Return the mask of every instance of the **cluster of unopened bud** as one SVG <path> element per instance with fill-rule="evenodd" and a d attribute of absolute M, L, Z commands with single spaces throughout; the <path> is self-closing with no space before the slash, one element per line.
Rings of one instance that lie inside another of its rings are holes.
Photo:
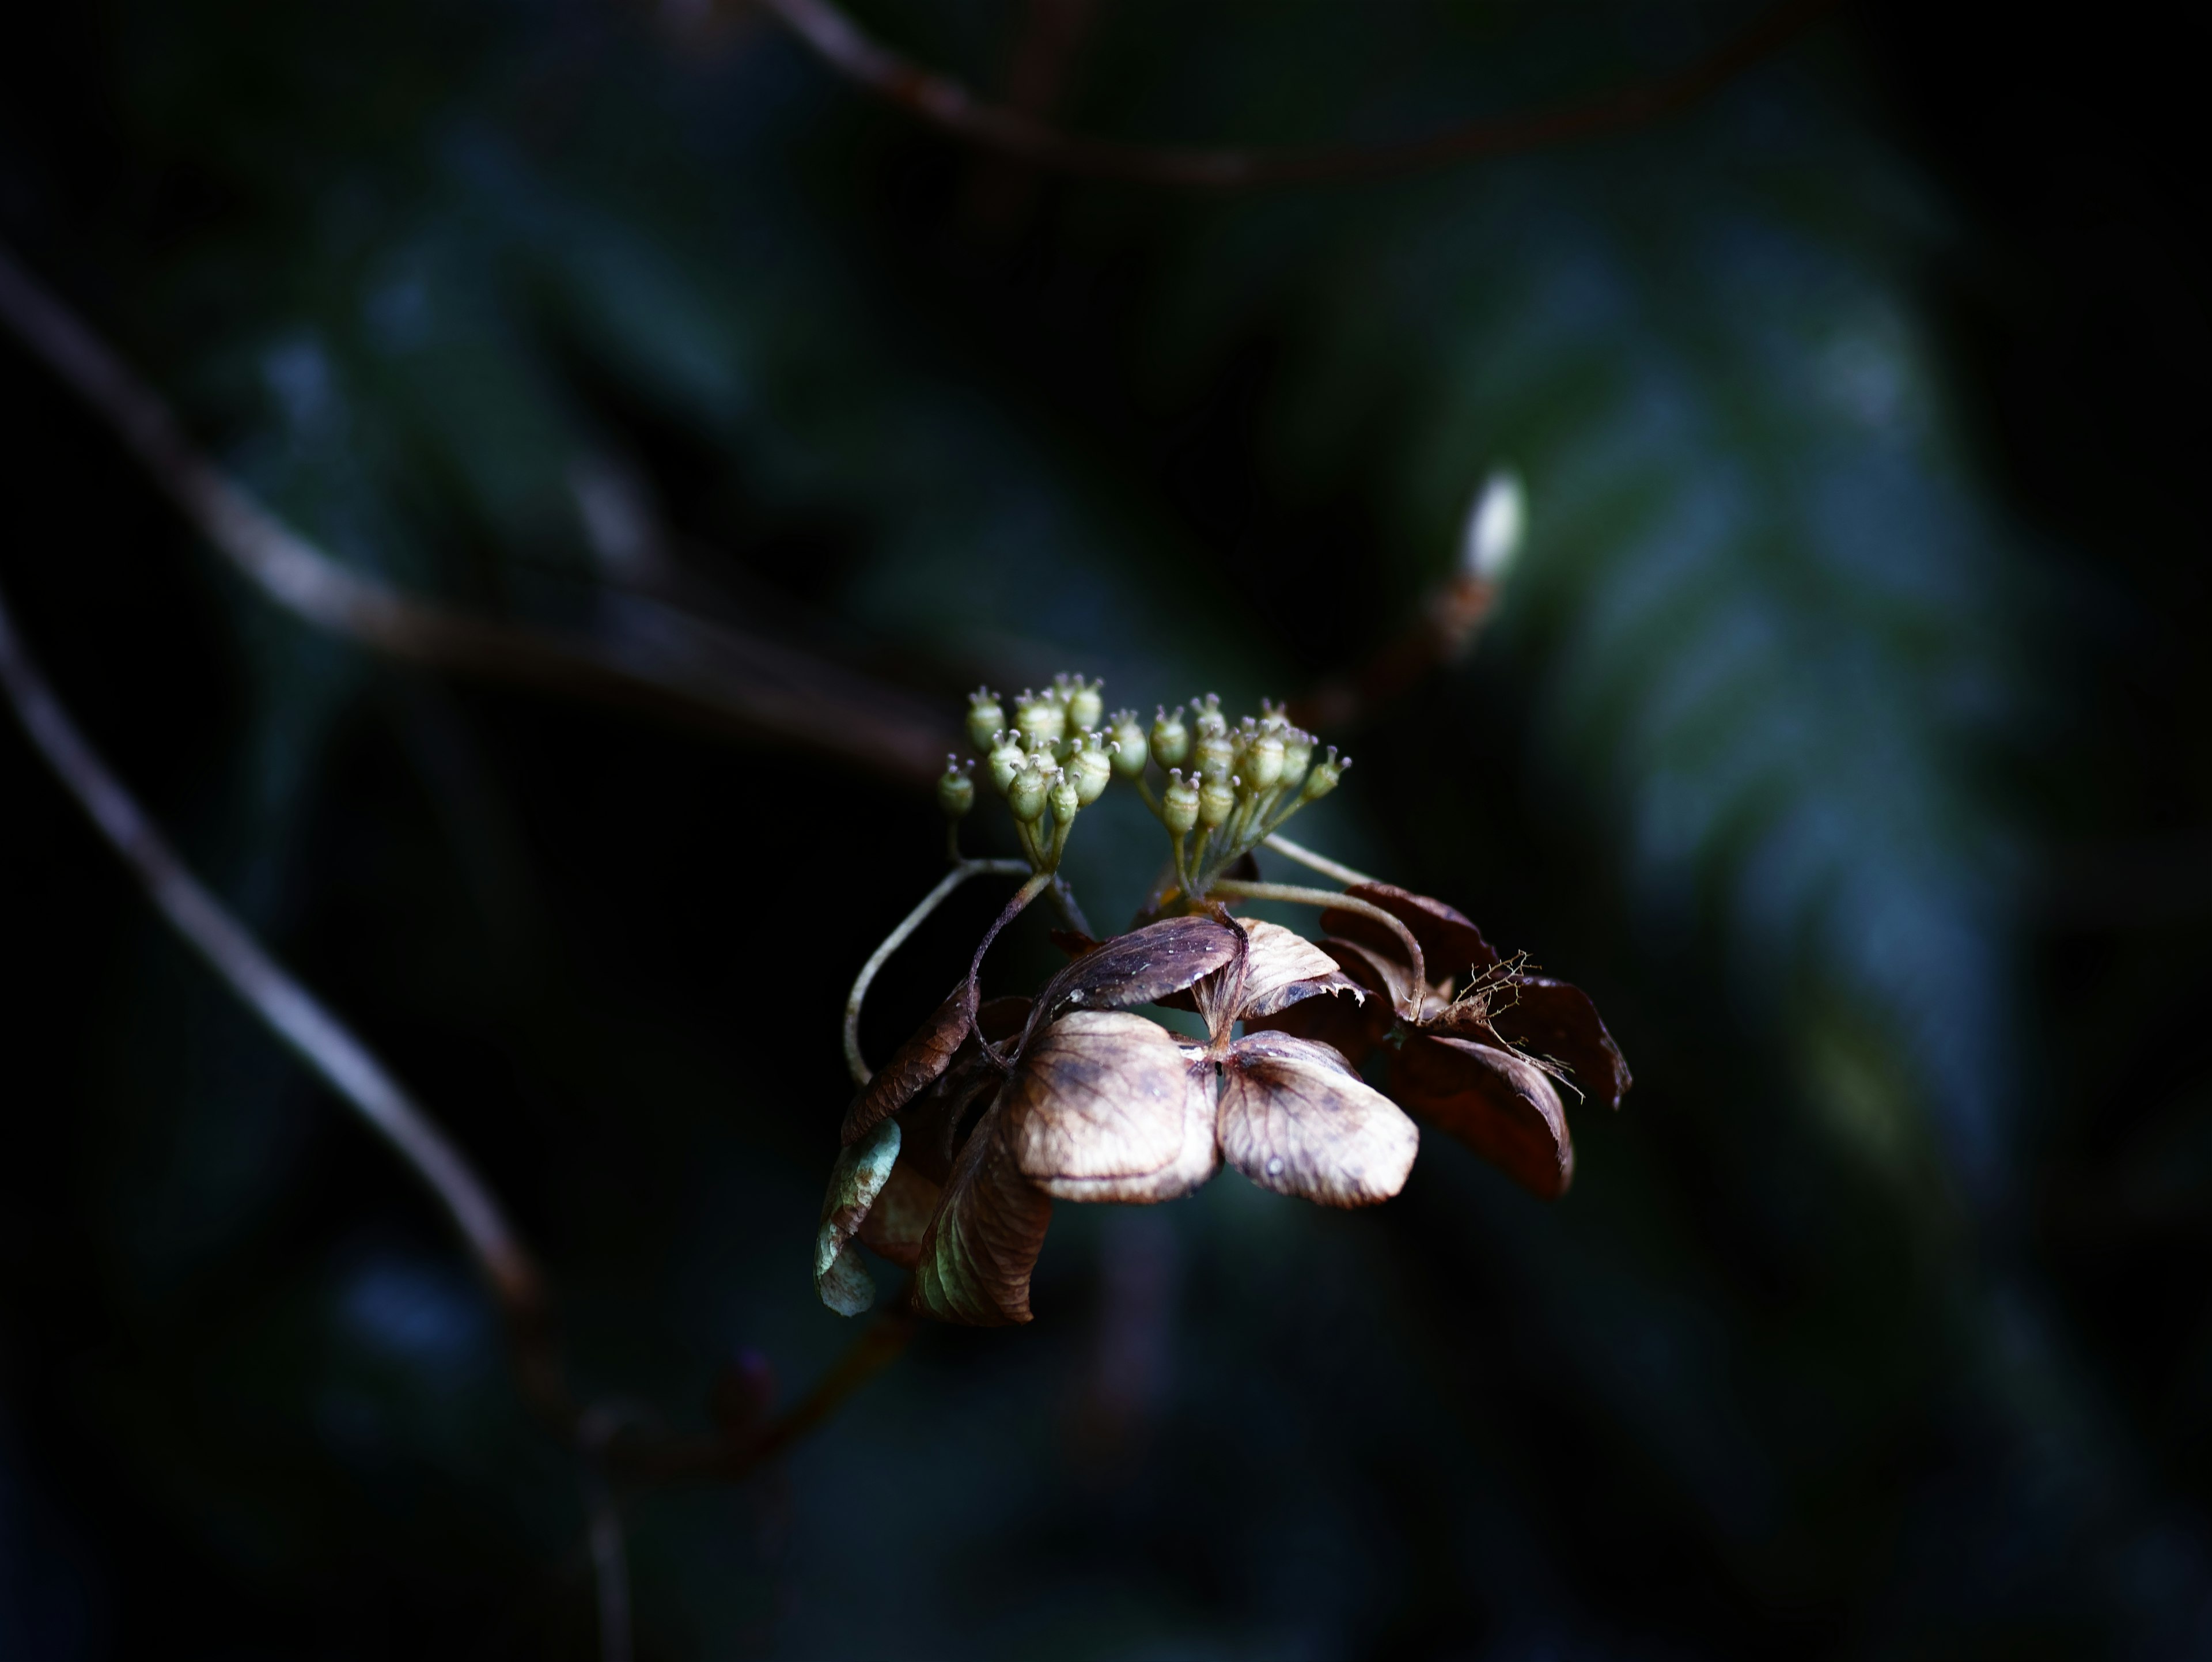
<path fill-rule="evenodd" d="M 1262 704 L 1262 715 L 1231 723 L 1214 694 L 1191 701 L 1187 709 L 1159 707 L 1148 728 L 1133 709 L 1105 715 L 1098 683 L 1061 673 L 1048 688 L 1004 702 L 987 687 L 970 694 L 966 733 L 992 788 L 1007 803 L 1031 858 L 1043 869 L 1055 865 L 1075 815 L 1097 801 L 1116 776 L 1134 784 L 1178 843 L 1196 831 L 1205 866 L 1214 870 L 1263 839 L 1291 813 L 1334 789 L 1344 768 L 1333 748 L 1316 761 L 1314 736 L 1292 725 L 1281 708 Z M 953 760 L 939 782 L 939 802 L 955 821 L 973 807 L 975 761 Z M 1168 776 L 1158 796 L 1146 778 L 1156 763 Z"/>
<path fill-rule="evenodd" d="M 1206 865 L 1215 871 L 1265 838 L 1298 807 L 1334 790 L 1345 767 L 1333 749 L 1316 763 L 1313 736 L 1291 724 L 1281 708 L 1263 705 L 1262 715 L 1244 717 L 1232 727 L 1214 694 L 1191 702 L 1188 721 L 1181 709 L 1158 709 L 1148 737 L 1149 757 L 1167 770 L 1168 782 L 1156 805 L 1163 824 L 1179 843 L 1194 831 L 1201 832 Z"/>
<path fill-rule="evenodd" d="M 1012 702 L 1012 718 L 1000 696 L 983 687 L 970 695 L 965 725 L 970 746 L 979 753 L 990 786 L 1007 803 L 1030 856 L 1045 869 L 1056 863 L 1069 827 L 1080 810 L 1097 801 L 1119 769 L 1127 771 L 1120 756 L 1127 734 L 1105 727 L 1099 683 L 1062 673 L 1042 692 L 1026 690 Z M 973 801 L 972 763 L 951 767 L 940 783 L 940 805 L 957 819 Z M 1135 770 L 1144 766 L 1140 750 Z"/>

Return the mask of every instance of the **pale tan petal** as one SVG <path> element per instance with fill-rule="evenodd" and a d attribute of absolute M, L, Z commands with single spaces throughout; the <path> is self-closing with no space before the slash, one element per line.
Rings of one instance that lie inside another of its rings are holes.
<path fill-rule="evenodd" d="M 921 1244 L 912 1291 L 915 1307 L 939 1319 L 973 1325 L 1018 1324 L 1030 1321 L 1030 1279 L 1049 1221 L 1052 1201 L 1020 1174 L 1003 1136 L 1003 1095 L 966 1141 Z"/>
<path fill-rule="evenodd" d="M 1182 1197 L 1209 1180 L 1218 1167 L 1215 1066 L 1201 1049 L 1184 1050 L 1182 1138 L 1180 1150 L 1172 1162 L 1155 1172 L 1127 1177 L 1093 1178 L 1064 1178 L 1043 1181 L 1038 1185 L 1054 1198 L 1086 1202 L 1109 1202 L 1149 1204 Z"/>
<path fill-rule="evenodd" d="M 1301 983 L 1341 979 L 1334 959 L 1316 943 L 1286 928 L 1262 921 L 1239 921 L 1249 940 L 1239 1016 L 1268 1015 L 1305 995 Z"/>
<path fill-rule="evenodd" d="M 1325 1045 L 1274 1032 L 1261 1032 L 1237 1040 L 1224 1062 L 1218 1133 L 1224 1158 L 1261 1187 L 1344 1208 L 1375 1203 L 1398 1194 L 1409 1174 L 1419 1145 L 1419 1130 L 1397 1105 L 1360 1080 L 1339 1053 Z"/>
<path fill-rule="evenodd" d="M 1124 1012 L 1075 1012 L 1033 1037 L 1014 1075 L 1006 1101 L 1006 1138 L 1021 1172 L 1039 1184 L 1137 1178 L 1158 1172 L 1178 1160 L 1183 1151 L 1188 1058 L 1173 1034 L 1149 1020 Z"/>
<path fill-rule="evenodd" d="M 1240 959 L 1232 959 L 1193 987 L 1193 1003 L 1217 1038 L 1224 1036 L 1234 1020 L 1271 1015 L 1304 998 L 1351 984 L 1340 975 L 1334 958 L 1291 929 L 1262 921 L 1237 920 L 1246 938 L 1246 950 Z"/>

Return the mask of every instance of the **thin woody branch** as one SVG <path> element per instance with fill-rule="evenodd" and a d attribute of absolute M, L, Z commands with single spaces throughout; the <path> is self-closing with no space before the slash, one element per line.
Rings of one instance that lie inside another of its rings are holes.
<path fill-rule="evenodd" d="M 603 1428 L 601 1420 L 571 1397 L 556 1340 L 546 1278 L 492 1191 L 453 1141 L 360 1039 L 270 954 L 193 874 L 77 727 L 27 649 L 0 593 L 0 684 L 32 742 L 169 922 L 262 1023 L 277 1035 L 398 1154 L 444 1211 L 506 1315 L 517 1379 L 532 1407 L 565 1439 L 592 1456 L 595 1473 L 620 1481 L 686 1476 L 740 1478 L 825 1420 L 842 1400 L 898 1354 L 911 1327 L 902 1318 L 870 1328 L 804 1398 L 756 1431 L 702 1438 Z"/>
<path fill-rule="evenodd" d="M 947 747 L 948 728 L 901 692 L 793 649 L 725 627 L 688 619 L 680 653 L 599 641 L 451 611 L 352 570 L 282 521 L 215 467 L 192 445 L 161 399 L 68 308 L 0 248 L 0 316 L 28 348 L 106 419 L 173 502 L 229 562 L 270 599 L 307 623 L 374 650 L 431 667 L 633 707 L 796 743 L 896 777 L 919 782 L 933 776 Z"/>
<path fill-rule="evenodd" d="M 24 648 L 4 599 L 0 596 L 0 679 L 27 734 L 66 788 L 132 871 L 161 914 L 247 1007 L 393 1148 L 440 1204 L 520 1335 L 541 1331 L 547 1302 L 544 1277 L 497 1201 L 455 1145 L 358 1038 L 283 968 L 193 875 L 78 729 Z"/>
<path fill-rule="evenodd" d="M 759 0 L 832 70 L 945 132 L 1037 167 L 1079 176 L 1191 190 L 1214 191 L 1380 177 L 1526 151 L 1626 129 L 1662 118 L 1694 104 L 1784 46 L 1833 8 L 1837 0 L 1787 0 L 1709 52 L 1679 69 L 1549 109 L 1467 122 L 1428 135 L 1370 146 L 1286 148 L 1269 150 L 1149 146 L 1068 134 L 1020 110 L 978 98 L 960 82 L 902 57 L 866 33 L 830 0 Z"/>

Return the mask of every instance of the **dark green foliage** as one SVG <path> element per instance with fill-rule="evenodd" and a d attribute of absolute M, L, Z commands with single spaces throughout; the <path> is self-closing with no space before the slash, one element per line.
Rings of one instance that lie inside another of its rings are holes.
<path fill-rule="evenodd" d="M 1214 199 L 1012 177 L 840 85 L 765 22 L 574 0 L 536 7 L 121 0 L 37 25 L 0 74 L 0 234 L 166 390 L 208 447 L 299 527 L 364 570 L 473 609 L 584 627 L 632 577 L 592 554 L 578 481 L 624 478 L 659 504 L 704 607 L 938 698 L 1081 669 L 1117 703 L 1297 692 L 1389 639 L 1452 559 L 1470 497 L 1499 461 L 1528 480 L 1533 533 L 1481 651 L 1346 741 L 1360 763 L 1299 835 L 1466 913 L 1598 998 L 1638 1081 L 1618 1117 L 1579 1111 L 1576 1188 L 1546 1209 L 1437 1137 L 1395 1206 L 1325 1215 L 1225 1178 L 1172 1208 L 1060 1208 L 1024 1330 L 932 1333 L 781 1470 L 740 1490 L 647 1496 L 629 1513 L 641 1655 L 2191 1654 L 2212 1587 L 2212 1131 L 2203 1058 L 2207 708 L 2195 463 L 2145 388 L 2034 358 L 2095 285 L 1966 139 L 1873 15 L 1830 24 L 1694 113 L 1632 135 L 1397 183 Z M 938 872 L 933 801 L 792 753 L 407 673 L 306 630 L 216 564 L 65 393 L 6 347 L 0 575 L 66 697 L 204 873 L 393 1064 L 484 1167 L 552 1270 L 581 1388 L 699 1421 L 716 1369 L 752 1346 L 793 1393 L 848 1338 L 804 1268 L 848 1087 L 836 1043 L 845 979 Z M 21 742 L 0 736 L 0 928 L 17 965 L 0 1132 L 0 1653 L 592 1654 L 591 1587 L 577 1479 L 511 1391 L 494 1314 L 402 1172 L 164 937 Z M 1144 138 L 1310 142 L 1557 99 L 1684 56 L 1749 15 L 1742 6 L 1177 7 L 1101 7 L 1074 69 L 1071 124 Z M 1005 892 L 979 880 L 929 922 L 879 980 L 862 1036 L 878 1061 L 945 992 Z M 1111 794 L 1073 840 L 1069 869 L 1095 921 L 1119 924 L 1146 893 L 1158 832 Z M 900 2 L 866 18 L 917 55 L 995 85 L 1016 12 Z M 1033 989 L 1058 959 L 1027 918 L 994 951 L 984 995 Z M 2202 312 L 2179 301 L 2119 353 L 2204 362 Z M 2120 248 L 2115 287 L 2167 268 Z"/>

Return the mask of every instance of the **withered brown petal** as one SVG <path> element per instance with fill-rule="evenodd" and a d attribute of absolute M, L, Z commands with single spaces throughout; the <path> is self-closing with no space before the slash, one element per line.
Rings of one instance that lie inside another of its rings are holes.
<path fill-rule="evenodd" d="M 1382 908 L 1404 922 L 1422 948 L 1429 977 L 1437 982 L 1486 969 L 1498 961 L 1498 956 L 1471 920 L 1444 902 L 1385 883 L 1370 882 L 1350 886 L 1345 892 Z M 1340 909 L 1323 911 L 1321 921 L 1325 929 L 1393 959 L 1402 958 L 1404 948 L 1389 929 L 1372 919 Z"/>
<path fill-rule="evenodd" d="M 1394 1019 L 1392 1006 L 1381 995 L 1356 996 L 1362 991 L 1358 984 L 1340 976 L 1336 983 L 1318 983 L 1316 991 L 1332 995 L 1309 997 L 1264 1016 L 1246 1015 L 1247 1032 L 1273 1031 L 1327 1044 L 1356 1065 L 1364 1060 L 1389 1031 Z"/>
<path fill-rule="evenodd" d="M 1153 1021 L 1126 1012 L 1077 1010 L 1031 1038 L 1005 1099 L 1006 1139 L 1023 1174 L 1052 1191 L 1056 1180 L 1100 1180 L 1148 1176 L 1176 1162 L 1182 1148 L 1189 1059 L 1176 1036 Z"/>
<path fill-rule="evenodd" d="M 1633 1081 L 1626 1062 L 1589 995 L 1576 985 L 1547 977 L 1520 975 L 1489 998 L 1488 1021 L 1494 1033 L 1511 1045 L 1564 1065 L 1592 1100 L 1616 1109 Z"/>
<path fill-rule="evenodd" d="M 1547 1200 L 1565 1193 L 1572 1178 L 1573 1152 L 1563 1105 L 1548 1075 L 1532 1063 L 1507 1051 L 1470 1040 L 1423 1034 L 1410 1037 L 1391 1066 L 1389 1092 L 1403 1105 L 1474 1148 L 1534 1193 Z"/>
<path fill-rule="evenodd" d="M 1039 995 L 1030 1021 L 1031 1034 L 1072 1008 L 1112 1011 L 1154 1001 L 1191 985 L 1234 956 L 1241 942 L 1233 928 L 1208 916 L 1189 916 L 1164 919 L 1111 939 L 1064 966 Z"/>
<path fill-rule="evenodd" d="M 1418 1152 L 1419 1130 L 1394 1102 L 1361 1081 L 1337 1052 L 1327 1046 L 1279 1032 L 1260 1032 L 1237 1040 L 1224 1063 L 1218 1129 L 1224 1158 L 1260 1186 L 1341 1208 L 1370 1204 L 1390 1198 L 1402 1188 Z"/>
<path fill-rule="evenodd" d="M 858 1142 L 842 1148 L 833 1166 L 820 1216 L 814 1265 L 816 1288 L 826 1305 L 845 1315 L 856 1315 L 873 1304 L 874 1287 L 864 1261 L 850 1244 L 893 1172 L 902 1138 L 898 1123 L 887 1120 Z"/>
<path fill-rule="evenodd" d="M 1326 989 L 1320 983 L 1344 981 L 1331 954 L 1291 929 L 1262 921 L 1239 921 L 1248 940 L 1241 994 L 1233 1014 L 1246 1019 L 1269 1014 Z M 1209 982 L 1225 979 L 1235 971 L 1233 963 L 1209 977 Z M 1202 1014 L 1206 1001 L 1200 997 Z"/>
<path fill-rule="evenodd" d="M 1412 971 L 1399 953 L 1384 953 L 1360 941 L 1334 935 L 1321 943 L 1351 980 L 1386 1001 L 1391 1012 L 1407 1008 L 1414 1001 Z M 1364 919 L 1378 932 L 1382 927 Z M 1325 917 L 1343 914 L 1323 913 Z"/>
<path fill-rule="evenodd" d="M 848 1147 L 905 1105 L 915 1096 L 944 1074 L 967 1035 L 977 1008 L 978 988 L 972 977 L 962 982 L 860 1091 L 848 1108 L 841 1132 L 841 1141 Z"/>
<path fill-rule="evenodd" d="M 941 1185 L 917 1170 L 912 1160 L 902 1156 L 860 1226 L 859 1239 L 872 1251 L 909 1270 L 915 1267 L 927 1227 L 940 1201 Z"/>
<path fill-rule="evenodd" d="M 904 1129 L 902 1163 L 940 1185 L 948 1181 L 964 1141 L 987 1105 L 1005 1082 L 1005 1075 L 979 1057 L 971 1064 L 962 1062 L 902 1111 L 897 1120 Z"/>
<path fill-rule="evenodd" d="M 921 1244 L 911 1294 L 916 1308 L 939 1319 L 971 1325 L 1018 1324 L 1030 1321 L 1029 1282 L 1049 1221 L 1052 1201 L 1022 1176 L 1002 1135 L 1003 1117 L 995 1103 L 964 1145 Z"/>
<path fill-rule="evenodd" d="M 1182 1088 L 1182 1147 L 1174 1160 L 1157 1171 L 1135 1176 L 1095 1178 L 1066 1178 L 1042 1182 L 1039 1186 L 1056 1199 L 1090 1202 L 1109 1202 L 1148 1204 L 1179 1198 L 1209 1181 L 1219 1166 L 1216 1097 L 1216 1068 L 1203 1050 L 1193 1047 L 1184 1051 L 1186 1064 Z"/>

